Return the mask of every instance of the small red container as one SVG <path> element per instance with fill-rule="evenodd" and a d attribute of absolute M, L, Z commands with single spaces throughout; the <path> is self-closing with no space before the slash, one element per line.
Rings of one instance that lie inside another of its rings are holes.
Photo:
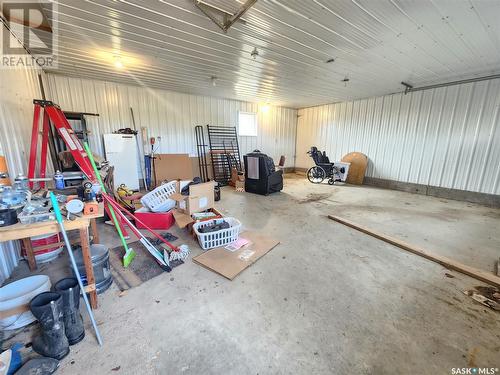
<path fill-rule="evenodd" d="M 134 215 L 146 225 L 151 229 L 160 230 L 166 230 L 170 228 L 174 224 L 175 220 L 172 212 L 156 213 L 148 211 L 142 208 L 135 211 Z M 138 221 L 135 222 L 137 229 L 147 229 Z"/>
<path fill-rule="evenodd" d="M 60 233 L 55 234 L 35 236 L 31 237 L 31 243 L 33 248 L 35 248 L 33 252 L 35 256 L 52 252 L 61 248 L 60 241 L 61 243 Z M 21 243 L 21 254 L 26 257 L 26 250 L 23 243 Z M 47 246 L 47 248 L 42 250 L 36 250 L 36 247 L 40 247 L 43 246 Z M 55 246 L 51 247 L 48 246 L 52 244 L 56 244 Z"/>

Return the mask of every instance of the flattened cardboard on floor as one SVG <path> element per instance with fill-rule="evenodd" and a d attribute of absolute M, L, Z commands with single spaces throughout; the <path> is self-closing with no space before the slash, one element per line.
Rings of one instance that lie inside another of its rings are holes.
<path fill-rule="evenodd" d="M 264 235 L 248 231 L 240 234 L 240 236 L 251 241 L 251 243 L 234 252 L 229 251 L 221 247 L 209 250 L 197 256 L 192 258 L 193 262 L 203 266 L 231 280 L 266 254 L 279 244 L 280 242 Z"/>

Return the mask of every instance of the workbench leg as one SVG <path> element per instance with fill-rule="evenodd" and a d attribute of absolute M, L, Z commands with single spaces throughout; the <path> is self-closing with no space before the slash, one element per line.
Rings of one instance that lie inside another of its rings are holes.
<path fill-rule="evenodd" d="M 36 261 L 32 245 L 31 240 L 30 238 L 24 238 L 23 240 L 22 238 L 23 245 L 27 255 L 27 258 L 30 271 L 35 271 L 37 268 Z"/>
<path fill-rule="evenodd" d="M 88 232 L 88 228 L 83 228 L 79 230 L 79 232 L 83 259 L 85 267 L 86 274 L 87 280 L 87 285 L 95 285 L 95 279 L 92 264 L 89 241 Z M 90 297 L 90 303 L 93 309 L 97 309 L 97 294 L 95 289 L 89 293 Z"/>
<path fill-rule="evenodd" d="M 93 243 L 95 244 L 99 244 L 100 242 L 99 233 L 97 227 L 96 219 L 91 219 L 90 222 L 91 227 L 91 231 L 93 238 Z"/>

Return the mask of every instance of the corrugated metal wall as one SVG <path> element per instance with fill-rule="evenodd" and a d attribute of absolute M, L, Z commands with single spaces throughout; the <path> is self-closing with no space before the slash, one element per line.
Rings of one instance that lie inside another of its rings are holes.
<path fill-rule="evenodd" d="M 339 160 L 348 152 L 356 151 L 365 153 L 369 159 L 367 175 L 371 177 L 500 195 L 500 79 L 496 79 L 404 94 L 396 94 L 373 98 L 307 108 L 299 110 L 296 166 L 305 168 L 314 164 L 305 152 L 313 145 L 327 152 L 331 160 Z"/>
<path fill-rule="evenodd" d="M 191 95 L 167 91 L 100 81 L 48 74 L 47 83 L 48 95 L 65 110 L 99 113 L 99 117 L 87 117 L 89 130 L 92 132 L 91 147 L 103 156 L 102 134 L 110 133 L 120 128 L 133 127 L 130 108 L 133 108 L 137 128 L 148 127 L 149 136 L 161 136 L 160 153 L 189 153 L 196 157 L 196 144 L 194 132 L 195 125 L 214 125 L 237 126 L 239 111 L 258 112 L 258 137 L 240 137 L 239 141 L 242 155 L 257 148 L 271 156 L 276 160 L 283 154 L 287 156 L 287 166 L 293 166 L 294 159 L 297 116 L 297 110 L 288 108 L 271 106 L 267 112 L 259 110 L 259 104 L 211 97 Z"/>
<path fill-rule="evenodd" d="M 30 69 L 0 69 L 0 155 L 6 156 L 10 175 L 14 176 L 20 172 L 26 172 L 27 156 L 31 134 L 31 126 L 33 114 L 33 106 L 32 102 L 34 98 L 40 98 L 40 90 L 37 77 L 38 71 Z M 0 285 L 7 278 L 18 263 L 19 255 L 19 246 L 17 241 L 2 242 L 0 237 Z"/>
<path fill-rule="evenodd" d="M 18 265 L 20 257 L 20 241 L 8 241 L 6 242 L 0 243 L 0 286 L 9 277 L 16 266 Z"/>
<path fill-rule="evenodd" d="M 22 172 L 26 173 L 31 134 L 31 129 L 33 118 L 33 99 L 41 97 L 38 81 L 38 71 L 29 69 L 11 69 L 13 70 L 0 69 L 0 153 L 6 156 L 11 177 L 18 173 Z"/>

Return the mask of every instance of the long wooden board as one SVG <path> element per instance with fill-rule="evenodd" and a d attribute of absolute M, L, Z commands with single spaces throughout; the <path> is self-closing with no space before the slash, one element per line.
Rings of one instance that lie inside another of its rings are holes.
<path fill-rule="evenodd" d="M 461 263 L 452 259 L 432 253 L 424 249 L 404 242 L 400 240 L 372 230 L 366 227 L 357 224 L 351 221 L 332 215 L 327 215 L 330 219 L 350 227 L 371 236 L 410 252 L 442 265 L 448 268 L 462 273 L 494 286 L 500 287 L 500 277 L 496 276 L 493 274 Z"/>

